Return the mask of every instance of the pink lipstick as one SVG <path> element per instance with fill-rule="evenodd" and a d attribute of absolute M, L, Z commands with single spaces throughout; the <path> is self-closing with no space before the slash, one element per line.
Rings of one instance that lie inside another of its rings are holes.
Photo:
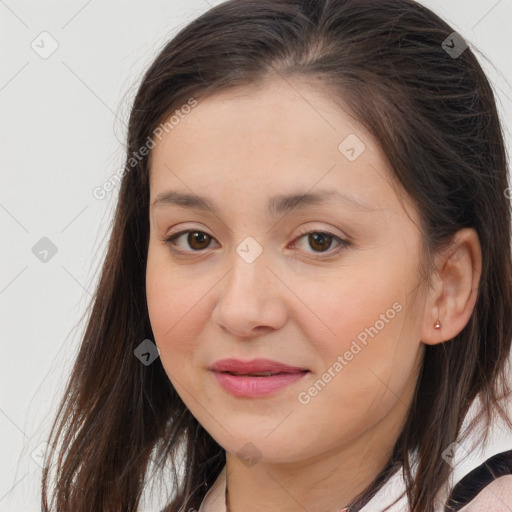
<path fill-rule="evenodd" d="M 235 359 L 224 359 L 218 361 L 209 368 L 214 374 L 222 388 L 237 397 L 260 397 L 269 395 L 291 384 L 304 377 L 309 370 L 299 367 L 286 365 L 286 364 L 266 359 L 256 359 L 246 362 Z"/>

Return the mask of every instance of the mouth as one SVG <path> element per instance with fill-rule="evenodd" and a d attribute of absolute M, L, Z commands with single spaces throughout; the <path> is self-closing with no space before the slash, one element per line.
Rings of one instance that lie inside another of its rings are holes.
<path fill-rule="evenodd" d="M 290 366 L 279 362 L 268 360 L 255 360 L 247 362 L 233 359 L 226 359 L 217 362 L 208 369 L 214 374 L 220 387 L 235 397 L 256 398 L 275 394 L 279 391 L 291 385 L 301 379 L 311 371 L 307 369 L 295 366 Z"/>

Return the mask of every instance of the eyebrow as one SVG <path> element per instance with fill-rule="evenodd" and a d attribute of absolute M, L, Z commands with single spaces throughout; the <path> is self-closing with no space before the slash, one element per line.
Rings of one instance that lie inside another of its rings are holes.
<path fill-rule="evenodd" d="M 342 202 L 359 210 L 370 211 L 378 211 L 377 209 L 365 203 L 361 199 L 333 190 L 318 190 L 313 193 L 297 193 L 278 195 L 271 197 L 268 202 L 268 210 L 270 214 L 277 215 L 282 213 L 304 209 L 310 206 L 327 203 L 335 200 Z M 167 191 L 157 195 L 152 206 L 172 205 L 205 211 L 209 211 L 217 215 L 219 214 L 217 206 L 210 200 L 204 197 L 194 194 L 184 193 L 176 191 Z"/>

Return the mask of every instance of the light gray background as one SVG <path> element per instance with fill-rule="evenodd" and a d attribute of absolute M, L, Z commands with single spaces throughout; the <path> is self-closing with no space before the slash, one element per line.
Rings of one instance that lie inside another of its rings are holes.
<path fill-rule="evenodd" d="M 2 186 L 0 190 L 0 219 L 3 235 L 0 284 L 1 329 L 0 390 L 0 512 L 27 512 L 40 510 L 39 491 L 41 472 L 37 459 L 78 346 L 77 325 L 94 288 L 104 252 L 108 227 L 116 197 L 117 189 L 102 200 L 95 199 L 91 193 L 122 167 L 125 125 L 140 74 L 152 60 L 163 43 L 185 24 L 218 2 L 202 0 L 101 1 L 97 0 L 48 1 L 0 0 L 0 113 Z M 512 0 L 424 0 L 423 4 L 433 9 L 490 59 L 496 69 L 481 60 L 499 96 L 499 108 L 506 127 L 507 144 L 511 148 L 512 106 L 512 58 Z M 31 249 L 43 237 L 50 238 L 58 252 L 46 262 L 39 261 Z M 40 53 L 51 49 L 51 37 L 58 43 L 57 51 L 43 59 L 30 45 L 38 46 Z M 39 36 L 44 30 L 52 36 Z"/>

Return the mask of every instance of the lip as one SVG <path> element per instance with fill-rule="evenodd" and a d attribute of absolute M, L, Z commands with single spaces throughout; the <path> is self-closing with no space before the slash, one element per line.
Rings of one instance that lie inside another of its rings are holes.
<path fill-rule="evenodd" d="M 274 373 L 294 373 L 306 371 L 308 370 L 302 367 L 290 366 L 280 362 L 268 359 L 255 359 L 246 362 L 236 359 L 231 358 L 219 360 L 209 367 L 209 370 L 221 372 L 233 372 L 243 374 L 262 372 L 268 371 Z"/>
<path fill-rule="evenodd" d="M 283 363 L 267 359 L 256 359 L 246 362 L 235 359 L 224 359 L 216 362 L 209 369 L 215 376 L 222 388 L 237 397 L 260 397 L 269 395 L 297 381 L 309 373 L 309 369 L 287 365 Z M 268 372 L 276 374 L 269 376 L 252 376 L 246 374 Z"/>

